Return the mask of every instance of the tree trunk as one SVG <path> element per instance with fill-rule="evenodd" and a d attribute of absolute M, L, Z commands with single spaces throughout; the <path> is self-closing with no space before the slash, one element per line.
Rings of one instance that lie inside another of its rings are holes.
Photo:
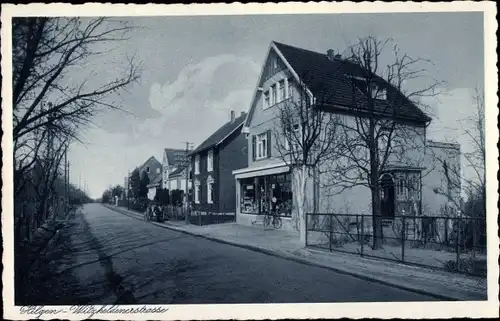
<path fill-rule="evenodd" d="M 295 188 L 294 191 L 295 199 L 297 207 L 296 215 L 294 220 L 295 224 L 295 228 L 299 231 L 299 237 L 301 246 L 306 246 L 306 233 L 305 226 L 307 203 L 307 195 L 306 191 L 307 187 L 307 167 L 304 165 L 299 168 L 294 169 L 293 175 Z"/>
<path fill-rule="evenodd" d="M 373 248 L 374 250 L 382 248 L 383 233 L 382 232 L 382 220 L 381 211 L 380 204 L 381 206 L 380 193 L 380 188 L 376 187 L 371 187 L 372 201 L 372 206 L 373 228 Z"/>

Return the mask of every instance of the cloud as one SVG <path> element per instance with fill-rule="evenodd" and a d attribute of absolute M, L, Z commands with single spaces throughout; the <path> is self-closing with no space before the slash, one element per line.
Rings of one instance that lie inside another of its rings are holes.
<path fill-rule="evenodd" d="M 146 120 L 137 127 L 141 134 L 156 137 L 160 136 L 168 137 L 178 134 L 199 143 L 214 130 L 229 119 L 230 109 L 238 112 L 247 110 L 252 96 L 257 78 L 260 71 L 260 66 L 252 60 L 247 58 L 224 54 L 207 58 L 196 64 L 190 64 L 181 70 L 176 80 L 162 85 L 156 83 L 151 86 L 149 99 L 152 108 L 160 112 L 161 117 Z M 174 140 L 167 140 L 168 143 L 175 144 Z"/>
<path fill-rule="evenodd" d="M 84 140 L 90 143 L 86 146 L 76 144 L 71 151 L 71 158 L 75 160 L 75 166 L 88 181 L 93 197 L 98 197 L 109 184 L 123 184 L 123 178 L 128 171 L 141 164 L 151 156 L 155 156 L 161 162 L 162 152 L 165 147 L 180 148 L 185 146 L 184 142 L 188 141 L 198 145 L 223 124 L 229 120 L 231 109 L 238 113 L 248 110 L 261 67 L 250 59 L 229 55 L 219 55 L 207 58 L 196 64 L 186 65 L 174 81 L 163 84 L 155 83 L 151 85 L 149 92 L 150 107 L 160 116 L 153 118 L 143 118 L 131 115 L 121 115 L 113 121 L 120 122 L 128 130 L 121 132 L 110 132 L 105 123 L 86 131 Z M 74 173 L 72 180 L 78 182 L 80 174 Z"/>

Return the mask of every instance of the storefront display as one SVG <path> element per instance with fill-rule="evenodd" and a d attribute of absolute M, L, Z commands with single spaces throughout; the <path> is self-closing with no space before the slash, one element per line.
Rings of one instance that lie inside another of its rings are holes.
<path fill-rule="evenodd" d="M 252 178 L 241 179 L 240 207 L 242 213 L 253 214 L 265 214 L 271 210 L 271 200 L 275 197 L 276 203 L 276 209 L 279 216 L 291 216 L 293 200 L 292 199 L 291 176 L 288 172 L 283 174 L 263 176 Z"/>

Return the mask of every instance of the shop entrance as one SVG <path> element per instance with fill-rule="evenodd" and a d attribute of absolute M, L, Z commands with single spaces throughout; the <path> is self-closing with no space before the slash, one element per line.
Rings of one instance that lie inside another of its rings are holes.
<path fill-rule="evenodd" d="M 240 198 L 241 213 L 264 215 L 272 209 L 271 203 L 274 197 L 276 200 L 276 210 L 280 216 L 291 216 L 292 201 L 291 180 L 291 176 L 288 172 L 283 174 L 269 175 L 243 179 L 241 182 L 241 200 Z"/>

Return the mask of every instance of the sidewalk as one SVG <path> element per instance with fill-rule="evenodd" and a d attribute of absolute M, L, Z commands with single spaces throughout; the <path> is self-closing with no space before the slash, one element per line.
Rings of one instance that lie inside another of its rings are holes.
<path fill-rule="evenodd" d="M 296 233 L 264 228 L 260 226 L 250 227 L 233 223 L 217 224 L 205 226 L 187 225 L 182 221 L 173 222 L 169 221 L 164 223 L 151 222 L 157 226 L 191 234 L 215 241 L 229 244 L 297 261 L 301 263 L 324 267 L 342 273 L 356 276 L 367 280 L 386 284 L 399 288 L 430 295 L 445 300 L 487 300 L 487 279 L 469 276 L 438 270 L 417 267 L 379 260 L 363 258 L 358 256 L 336 252 L 329 252 L 301 247 Z M 135 218 L 143 219 L 142 214 L 113 206 L 106 206 L 111 209 Z"/>

